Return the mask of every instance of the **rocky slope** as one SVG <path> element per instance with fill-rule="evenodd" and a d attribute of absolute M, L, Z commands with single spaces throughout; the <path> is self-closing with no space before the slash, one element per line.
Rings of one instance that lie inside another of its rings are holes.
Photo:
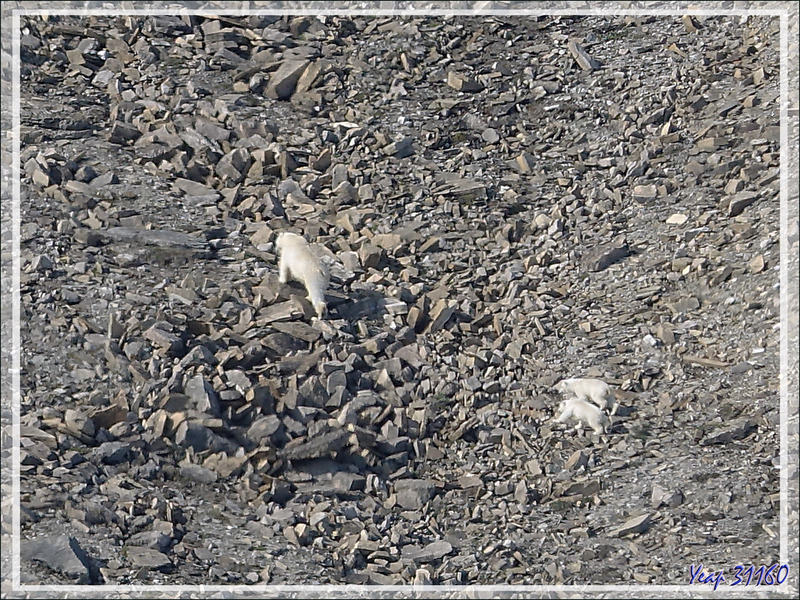
<path fill-rule="evenodd" d="M 325 583 L 544 584 L 686 584 L 691 564 L 714 570 L 778 562 L 779 285 L 779 20 L 766 17 L 287 17 L 23 17 L 22 55 L 22 541 L 24 583 L 187 584 Z M 554 382 L 571 376 L 599 377 L 616 388 L 621 405 L 606 436 L 554 424 Z M 286 229 L 303 234 L 332 265 L 328 320 L 316 320 L 300 285 L 278 283 L 274 237 Z"/>

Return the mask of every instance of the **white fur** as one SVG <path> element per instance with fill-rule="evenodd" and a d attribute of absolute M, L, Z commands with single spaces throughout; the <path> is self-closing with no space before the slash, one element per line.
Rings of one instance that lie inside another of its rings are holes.
<path fill-rule="evenodd" d="M 563 423 L 572 418 L 579 421 L 579 428 L 583 423 L 592 428 L 596 434 L 604 433 L 611 424 L 606 414 L 597 407 L 579 398 L 571 398 L 562 402 L 559 407 L 560 413 L 555 422 Z"/>
<path fill-rule="evenodd" d="M 322 262 L 312 251 L 307 241 L 300 235 L 288 232 L 281 232 L 276 241 L 276 245 L 279 252 L 279 278 L 281 283 L 286 283 L 291 279 L 297 280 L 304 285 L 308 293 L 308 297 L 317 314 L 321 319 L 327 312 L 327 306 L 324 299 L 324 294 L 329 282 L 329 271 Z"/>
<path fill-rule="evenodd" d="M 561 381 L 555 385 L 555 389 L 564 394 L 565 396 L 571 394 L 576 398 L 584 400 L 589 400 L 595 404 L 601 409 L 609 409 L 612 415 L 616 413 L 617 408 L 617 404 L 615 400 L 615 394 L 608 384 L 598 379 L 573 378 L 569 378 Z"/>

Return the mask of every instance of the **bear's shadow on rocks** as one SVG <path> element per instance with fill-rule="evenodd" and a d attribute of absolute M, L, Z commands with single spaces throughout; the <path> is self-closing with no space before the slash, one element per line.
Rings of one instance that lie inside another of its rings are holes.
<path fill-rule="evenodd" d="M 628 406 L 618 405 L 615 415 L 611 417 L 612 423 L 611 427 L 609 429 L 609 433 L 618 434 L 625 434 L 629 433 L 629 430 L 626 426 L 626 424 L 634 413 L 638 412 L 636 406 Z"/>
<path fill-rule="evenodd" d="M 637 409 L 633 406 L 625 406 L 619 405 L 616 411 L 615 415 L 621 417 L 630 417 Z"/>
<path fill-rule="evenodd" d="M 334 311 L 338 317 L 350 321 L 354 321 L 365 318 L 380 318 L 387 313 L 386 306 L 386 298 L 381 294 L 377 292 L 369 290 L 354 290 L 351 294 L 349 298 L 345 298 L 329 295 L 325 297 L 328 303 L 329 310 Z"/>

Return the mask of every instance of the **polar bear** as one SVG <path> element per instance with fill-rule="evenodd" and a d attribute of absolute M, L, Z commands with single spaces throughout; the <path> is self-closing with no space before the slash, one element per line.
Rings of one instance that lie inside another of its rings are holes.
<path fill-rule="evenodd" d="M 286 283 L 291 279 L 297 280 L 304 285 L 308 293 L 308 297 L 317 314 L 321 318 L 327 314 L 327 306 L 324 299 L 324 294 L 329 282 L 329 271 L 319 258 L 313 253 L 307 241 L 300 235 L 289 232 L 282 232 L 277 236 L 276 245 L 279 252 L 279 279 L 281 283 Z"/>
<path fill-rule="evenodd" d="M 586 400 L 590 400 L 601 409 L 609 409 L 612 416 L 616 413 L 618 406 L 615 400 L 615 394 L 608 384 L 598 379 L 576 378 L 568 378 L 560 381 L 553 387 L 566 396 L 570 394 L 579 399 Z"/>
<path fill-rule="evenodd" d="M 607 432 L 610 422 L 608 416 L 601 410 L 597 407 L 579 398 L 570 398 L 560 403 L 559 407 L 560 415 L 556 418 L 556 422 L 563 423 L 572 418 L 579 421 L 578 428 L 585 424 L 592 428 L 597 435 Z"/>

